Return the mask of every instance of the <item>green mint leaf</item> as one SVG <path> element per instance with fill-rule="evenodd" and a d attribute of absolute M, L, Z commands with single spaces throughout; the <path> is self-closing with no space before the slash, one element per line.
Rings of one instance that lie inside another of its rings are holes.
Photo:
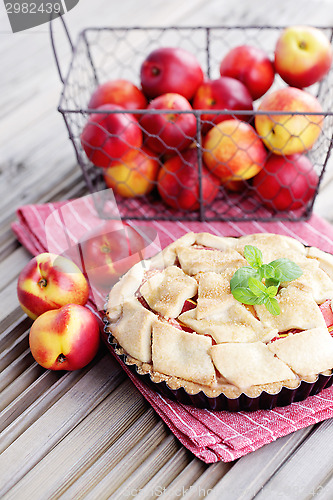
<path fill-rule="evenodd" d="M 287 258 L 281 258 L 270 262 L 269 265 L 273 267 L 275 271 L 275 278 L 280 280 L 280 282 L 285 281 L 291 281 L 296 279 L 300 277 L 303 273 L 302 269 L 294 262 Z"/>
<path fill-rule="evenodd" d="M 258 270 L 248 266 L 244 266 L 236 271 L 230 281 L 230 287 L 231 291 L 238 287 L 247 287 L 249 278 L 251 277 L 259 279 L 260 277 Z"/>
<path fill-rule="evenodd" d="M 247 244 L 244 248 L 244 255 L 249 265 L 241 268 L 236 271 L 230 281 L 230 289 L 235 299 L 242 303 L 251 305 L 260 304 L 264 304 L 268 311 L 273 315 L 278 315 L 281 311 L 276 297 L 281 282 L 286 281 L 292 281 L 300 277 L 303 273 L 302 269 L 295 263 L 287 258 L 276 259 L 268 264 L 263 264 L 263 256 L 261 251 L 257 247 Z"/>
<path fill-rule="evenodd" d="M 248 286 L 252 293 L 253 293 L 258 297 L 263 297 L 263 299 L 266 295 L 266 286 L 259 280 L 255 278 L 251 277 L 250 277 L 248 281 Z"/>
<path fill-rule="evenodd" d="M 270 297 L 268 296 L 264 302 L 265 306 L 270 313 L 275 316 L 279 315 L 281 311 L 280 310 L 279 304 L 276 298 L 274 297 Z"/>
<path fill-rule="evenodd" d="M 236 300 L 242 303 L 251 305 L 258 304 L 262 304 L 265 299 L 265 297 L 259 297 L 255 295 L 252 291 L 245 287 L 238 287 L 231 291 L 233 295 Z"/>
<path fill-rule="evenodd" d="M 263 264 L 261 267 L 261 268 L 263 275 L 264 278 L 267 279 L 275 278 L 275 268 L 269 264 Z"/>
<path fill-rule="evenodd" d="M 262 266 L 263 262 L 263 258 L 262 253 L 257 247 L 250 245 L 245 245 L 244 250 L 244 256 L 251 267 L 255 268 L 256 269 Z"/>
<path fill-rule="evenodd" d="M 273 286 L 278 288 L 280 284 L 280 281 L 274 278 L 270 278 L 265 280 L 265 284 L 267 287 L 271 287 Z"/>
<path fill-rule="evenodd" d="M 267 293 L 269 297 L 275 297 L 277 294 L 278 290 L 278 286 L 273 286 L 275 285 L 267 287 L 266 292 Z"/>

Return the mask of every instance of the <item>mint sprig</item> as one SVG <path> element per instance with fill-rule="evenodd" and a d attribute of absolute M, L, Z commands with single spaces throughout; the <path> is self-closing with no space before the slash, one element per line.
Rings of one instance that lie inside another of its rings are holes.
<path fill-rule="evenodd" d="M 299 266 L 288 258 L 283 258 L 277 259 L 267 264 L 263 264 L 263 259 L 262 252 L 257 247 L 247 244 L 244 248 L 244 254 L 249 266 L 244 266 L 235 272 L 230 281 L 230 289 L 235 299 L 242 303 L 251 305 L 260 304 L 264 304 L 268 311 L 273 315 L 279 315 L 281 311 L 276 297 L 281 282 L 291 281 L 301 276 L 303 272 Z"/>
<path fill-rule="evenodd" d="M 244 246 L 244 256 L 251 267 L 256 269 L 260 268 L 263 264 L 263 259 L 262 252 L 257 247 L 249 245 Z"/>

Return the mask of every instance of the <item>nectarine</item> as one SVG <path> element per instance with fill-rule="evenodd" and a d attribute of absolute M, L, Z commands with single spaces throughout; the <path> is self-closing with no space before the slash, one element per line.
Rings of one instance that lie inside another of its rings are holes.
<path fill-rule="evenodd" d="M 21 272 L 18 279 L 17 286 L 17 293 L 20 304 L 23 310 L 30 318 L 35 319 L 40 315 L 45 312 L 52 309 L 57 309 L 69 303 L 75 303 L 83 305 L 87 302 L 89 293 L 88 283 L 80 269 L 70 260 L 64 257 L 49 253 L 42 253 L 30 260 Z"/>
<path fill-rule="evenodd" d="M 264 146 L 261 140 L 257 135 L 254 129 L 250 124 L 235 119 L 231 119 L 220 123 L 212 128 L 203 139 L 203 158 L 206 165 L 212 173 L 218 177 L 223 184 L 229 181 L 237 181 L 249 179 L 258 173 L 263 167 L 267 154 Z"/>
<path fill-rule="evenodd" d="M 201 182 L 202 203 L 205 206 L 213 202 L 218 192 L 219 184 L 219 180 L 203 166 L 200 178 L 199 179 L 198 152 L 195 148 L 190 148 L 179 155 L 175 155 L 167 160 L 161 169 L 158 176 L 158 191 L 163 200 L 170 206 L 177 209 L 192 211 L 198 209 L 200 205 L 200 186 L 199 182 Z"/>
<path fill-rule="evenodd" d="M 147 195 L 154 187 L 160 166 L 159 160 L 157 154 L 151 151 L 147 147 L 143 147 L 134 154 L 130 153 L 119 160 L 111 162 L 109 167 L 104 171 L 104 177 L 106 185 L 114 190 L 114 192 L 124 197 L 133 197 Z"/>
<path fill-rule="evenodd" d="M 303 153 L 311 149 L 321 133 L 324 118 L 322 113 L 322 109 L 318 99 L 306 91 L 291 87 L 285 87 L 265 95 L 258 109 L 260 111 L 255 118 L 255 127 L 268 149 L 276 154 L 287 155 L 298 153 Z M 316 114 L 307 114 L 307 112 L 316 113 Z"/>
<path fill-rule="evenodd" d="M 99 323 L 94 314 L 88 309 L 80 305 L 74 304 L 68 304 L 56 310 L 47 311 L 37 318 L 30 329 L 29 340 L 30 349 L 33 357 L 42 367 L 52 370 L 77 370 L 87 365 L 95 356 L 99 347 L 100 341 Z"/>

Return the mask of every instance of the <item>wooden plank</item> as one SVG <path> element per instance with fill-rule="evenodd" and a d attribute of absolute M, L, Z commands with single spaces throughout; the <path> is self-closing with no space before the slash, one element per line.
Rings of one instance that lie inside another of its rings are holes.
<path fill-rule="evenodd" d="M 43 415 L 33 424 L 8 448 L 2 454 L 0 458 L 0 496 L 7 492 L 25 475 L 62 439 L 104 399 L 118 384 L 121 371 L 120 366 L 117 371 L 110 371 L 110 358 L 107 354 L 99 361 L 97 365 L 83 376 L 74 387 L 73 387 Z M 17 456 L 21 457 L 18 465 Z"/>
<path fill-rule="evenodd" d="M 319 194 L 316 199 L 314 206 L 314 212 L 330 222 L 333 222 L 333 206 L 332 191 L 333 175 L 327 174 L 330 175 L 328 183 L 321 189 Z"/>
<path fill-rule="evenodd" d="M 123 494 L 126 495 L 128 490 L 123 490 L 125 481 L 132 476 L 141 465 L 145 468 L 149 463 L 149 470 L 153 469 L 154 464 L 158 464 L 165 459 L 168 459 L 178 448 L 175 437 L 172 435 L 165 436 L 166 431 L 159 426 L 157 426 L 151 434 L 148 439 L 144 439 L 113 468 L 85 497 L 88 500 L 107 498 L 112 495 L 116 497 Z"/>
<path fill-rule="evenodd" d="M 33 361 L 29 347 L 1 372 L 0 385 L 0 390 L 2 391 L 26 370 L 30 367 Z"/>
<path fill-rule="evenodd" d="M 53 405 L 67 391 L 92 367 L 87 367 L 87 368 L 73 372 L 67 372 L 62 375 L 57 382 L 53 384 L 50 388 L 44 391 L 42 395 L 38 398 L 16 417 L 14 421 L 9 424 L 0 434 L 0 454 L 31 425 Z"/>
<path fill-rule="evenodd" d="M 196 458 L 192 458 L 191 462 L 181 471 L 178 475 L 168 486 L 162 493 L 158 498 L 165 500 L 172 500 L 176 498 L 179 498 L 186 493 L 197 480 L 204 472 L 209 466 L 200 460 Z M 149 482 L 147 486 L 148 488 Z"/>
<path fill-rule="evenodd" d="M 26 201 L 29 203 L 43 203 L 57 201 L 63 199 L 68 199 L 72 197 L 79 197 L 87 193 L 87 189 L 83 180 L 81 170 L 73 164 L 72 168 L 70 173 L 65 173 L 61 179 L 56 183 L 49 186 L 47 191 L 43 193 L 33 194 L 34 198 Z M 1 230 L 0 235 L 0 250 L 3 260 L 19 247 L 16 237 L 11 229 L 10 224 L 16 220 L 15 210 L 23 203 L 17 203 L 12 208 L 12 210 L 9 210 L 0 217 Z"/>
<path fill-rule="evenodd" d="M 3 351 L 0 356 L 0 371 L 2 376 L 4 368 L 10 368 L 13 361 L 23 354 L 25 354 L 28 346 L 29 345 L 27 332 L 23 332 L 23 334 L 19 337 L 13 341 L 12 345 Z"/>
<path fill-rule="evenodd" d="M 11 283 L 6 289 L 7 293 L 1 292 L 0 293 L 1 306 L 0 313 L 0 328 L 7 329 L 11 323 L 14 323 L 22 317 L 22 310 L 18 300 L 17 301 L 16 287 L 16 283 Z"/>
<path fill-rule="evenodd" d="M 36 399 L 38 395 L 37 388 L 34 383 L 39 380 L 44 388 L 45 378 L 49 378 L 56 377 L 56 374 L 51 372 L 51 375 L 47 377 L 48 373 L 41 366 L 34 362 L 23 372 L 18 376 L 1 392 L 0 412 L 0 422 L 5 426 L 6 419 L 1 411 L 7 408 L 6 413 L 10 415 L 11 419 L 14 415 L 13 402 L 22 394 L 24 401 L 24 405 L 29 405 L 32 396 Z M 20 403 L 20 408 L 16 411 L 20 411 L 22 408 Z M 29 395 L 26 393 L 27 389 L 29 389 Z M 33 385 L 36 390 L 31 390 Z M 33 391 L 34 396 L 30 395 Z"/>
<path fill-rule="evenodd" d="M 207 496 L 211 493 L 212 489 L 219 480 L 226 475 L 231 468 L 233 463 L 227 463 L 219 462 L 211 465 L 206 469 L 203 473 L 187 490 L 183 496 L 184 499 L 189 500 L 194 500 L 203 498 Z"/>
<path fill-rule="evenodd" d="M 33 321 L 24 314 L 23 310 L 15 322 L 13 321 L 6 329 L 2 323 L 1 327 L 0 348 L 1 353 L 4 349 L 9 349 L 13 342 L 23 334 L 28 331 Z"/>
<path fill-rule="evenodd" d="M 135 497 L 136 500 L 143 500 L 157 498 L 166 498 L 162 495 L 168 490 L 171 483 L 182 474 L 185 468 L 193 461 L 190 453 L 183 447 L 182 447 L 166 462 L 164 466 L 159 469 L 157 473 L 142 487 L 136 482 L 132 485 L 123 485 L 123 489 L 127 489 L 127 491 L 133 490 L 138 491 Z M 192 475 L 192 481 L 194 480 Z"/>
<path fill-rule="evenodd" d="M 171 433 L 165 440 L 157 446 L 151 454 L 131 475 L 112 496 L 116 500 L 121 500 L 125 497 L 135 497 L 150 480 L 160 472 L 164 465 L 178 454 L 180 445 Z M 105 499 L 110 487 L 106 483 L 101 491 L 99 488 L 99 498 L 104 497 Z M 89 498 L 97 498 L 92 491 Z M 156 492 L 160 492 L 159 488 Z"/>
<path fill-rule="evenodd" d="M 333 479 L 332 474 L 331 474 L 330 478 L 321 485 L 320 485 L 316 488 L 315 495 L 315 499 L 318 500 L 332 500 L 333 496 Z"/>
<path fill-rule="evenodd" d="M 26 171 L 26 177 L 21 187 L 6 197 L 6 201 L 3 205 L 2 210 L 2 219 L 5 220 L 12 217 L 13 213 L 19 206 L 32 203 L 36 203 L 39 199 L 47 194 L 50 190 L 50 186 L 55 185 L 67 175 L 69 176 L 73 167 L 61 167 L 61 165 L 66 165 L 65 161 L 66 157 L 64 150 L 62 150 L 62 157 L 58 158 L 58 161 L 51 170 L 45 169 L 35 168 L 33 172 L 29 175 L 29 170 Z"/>
<path fill-rule="evenodd" d="M 11 321 L 15 321 L 20 315 L 21 317 L 22 310 L 20 306 L 18 301 L 16 289 L 17 287 L 16 282 L 11 282 L 6 288 L 5 290 L 0 291 L 0 302 L 1 306 L 0 313 L 0 325 L 8 317 L 8 321 L 4 325 L 5 329 Z"/>
<path fill-rule="evenodd" d="M 276 472 L 281 466 L 294 452 L 298 448 L 311 432 L 312 428 L 311 426 L 284 437 L 261 448 L 256 451 L 241 458 L 234 464 L 232 468 L 214 487 L 209 496 L 210 500 L 217 500 L 221 498 L 222 492 L 224 500 L 250 500 L 259 492 L 262 487 Z"/>
<path fill-rule="evenodd" d="M 23 247 L 19 247 L 16 251 L 9 255 L 7 259 L 0 262 L 0 273 L 1 279 L 0 290 L 4 289 L 10 282 L 17 279 L 19 274 L 23 268 L 29 261 L 31 257 L 30 253 Z"/>
<path fill-rule="evenodd" d="M 145 454 L 149 454 L 153 446 L 160 441 L 167 435 L 165 426 L 150 406 L 147 411 L 134 422 L 99 458 L 85 471 L 76 480 L 59 498 L 62 500 L 69 500 L 86 498 L 93 488 L 121 462 L 123 468 L 119 467 L 121 473 L 129 467 L 135 467 L 136 452 L 143 450 L 142 457 L 139 453 L 140 463 L 145 460 Z M 123 460 L 125 456 L 129 461 Z M 115 480 L 118 481 L 117 475 Z"/>
<path fill-rule="evenodd" d="M 107 394 L 104 400 L 92 411 L 56 446 L 20 481 L 12 488 L 10 495 L 18 498 L 23 495 L 29 498 L 37 496 L 47 498 L 60 495 L 70 484 L 93 464 L 99 456 L 124 434 L 127 430 L 146 410 L 147 406 L 140 393 L 134 390 L 131 382 L 127 379 L 110 394 Z M 57 466 L 49 480 L 45 483 L 45 476 L 56 462 Z M 131 447 L 132 443 L 127 443 L 127 450 Z"/>
<path fill-rule="evenodd" d="M 305 500 L 313 497 L 316 492 L 319 491 L 320 486 L 332 472 L 333 454 L 333 444 L 331 439 L 333 427 L 332 419 L 315 426 L 313 431 L 303 443 L 297 449 L 293 454 L 278 470 L 265 485 L 264 490 L 260 491 L 257 496 L 258 500 L 266 499 L 270 493 L 278 498 L 285 499 L 292 497 L 301 500 Z"/>

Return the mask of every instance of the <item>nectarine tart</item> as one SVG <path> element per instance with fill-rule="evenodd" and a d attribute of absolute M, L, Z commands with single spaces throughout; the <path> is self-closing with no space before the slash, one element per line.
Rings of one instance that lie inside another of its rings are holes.
<path fill-rule="evenodd" d="M 333 294 L 333 256 L 314 247 L 307 247 L 291 237 L 268 233 L 247 235 L 239 238 L 221 237 L 207 233 L 187 233 L 151 259 L 141 261 L 131 268 L 110 291 L 107 303 L 105 337 L 108 343 L 127 364 L 165 394 L 180 401 L 214 409 L 247 410 L 285 405 L 316 393 L 332 383 L 333 355 L 333 340 L 330 331 L 333 320 L 332 304 Z"/>

